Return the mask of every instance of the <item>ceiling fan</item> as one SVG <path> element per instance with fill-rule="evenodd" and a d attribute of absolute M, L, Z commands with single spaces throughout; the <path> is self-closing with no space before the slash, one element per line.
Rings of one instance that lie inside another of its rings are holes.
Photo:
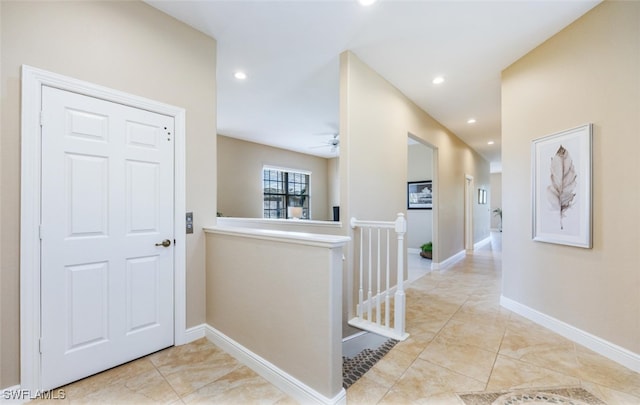
<path fill-rule="evenodd" d="M 314 149 L 321 148 L 330 147 L 332 153 L 337 151 L 339 147 L 339 134 L 337 133 L 319 133 L 313 135 L 331 135 L 331 138 L 326 141 L 321 145 L 313 146 L 310 148 Z"/>

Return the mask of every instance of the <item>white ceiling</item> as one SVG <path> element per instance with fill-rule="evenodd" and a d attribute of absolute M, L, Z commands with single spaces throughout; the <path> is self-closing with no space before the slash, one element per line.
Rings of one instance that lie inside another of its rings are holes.
<path fill-rule="evenodd" d="M 501 71 L 595 6 L 600 0 L 544 1 L 539 0 L 485 1 L 415 1 L 381 0 L 368 7 L 361 6 L 356 0 L 232 1 L 147 0 L 149 4 L 215 38 L 218 46 L 217 65 L 218 133 L 224 135 L 325 157 L 335 156 L 330 147 L 322 147 L 339 128 L 339 53 L 349 49 L 413 101 L 494 164 L 499 164 L 501 159 L 500 88 Z M 242 82 L 233 77 L 236 70 L 246 71 L 248 78 Z M 442 85 L 434 85 L 431 81 L 438 74 L 447 79 Z M 478 121 L 472 125 L 466 122 L 472 117 Z"/>

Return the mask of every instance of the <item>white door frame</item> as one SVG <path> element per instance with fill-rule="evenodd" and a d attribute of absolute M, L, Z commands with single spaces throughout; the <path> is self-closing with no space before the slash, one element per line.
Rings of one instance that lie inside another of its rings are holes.
<path fill-rule="evenodd" d="M 48 86 L 170 116 L 175 119 L 174 156 L 174 235 L 175 242 L 174 255 L 174 345 L 186 343 L 186 251 L 185 218 L 185 110 L 180 108 L 28 66 L 22 65 L 21 162 L 20 291 L 20 340 L 21 388 L 36 392 L 41 386 L 40 341 L 40 237 L 41 205 L 41 121 L 42 86 Z"/>
<path fill-rule="evenodd" d="M 470 253 L 474 250 L 473 227 L 473 217 L 474 177 L 468 174 L 465 174 L 464 207 L 464 222 L 465 226 L 464 233 L 464 247 L 466 252 Z"/>
<path fill-rule="evenodd" d="M 439 257 L 440 245 L 441 247 L 439 236 L 439 220 L 440 216 L 439 209 L 439 198 L 440 194 L 439 187 L 439 148 L 431 144 L 425 144 L 433 149 L 433 157 L 432 168 L 433 172 L 432 187 L 432 195 L 435 195 L 435 198 L 432 198 L 432 238 L 435 248 L 432 252 L 432 269 L 435 264 L 440 263 Z"/>
<path fill-rule="evenodd" d="M 432 201 L 432 232 L 431 239 L 435 248 L 432 253 L 432 267 L 435 269 L 434 265 L 439 263 L 439 214 L 439 159 L 438 161 L 439 151 L 438 147 L 428 142 L 423 139 L 408 132 L 408 138 L 409 138 L 433 150 L 432 171 L 432 195 L 435 196 Z"/>

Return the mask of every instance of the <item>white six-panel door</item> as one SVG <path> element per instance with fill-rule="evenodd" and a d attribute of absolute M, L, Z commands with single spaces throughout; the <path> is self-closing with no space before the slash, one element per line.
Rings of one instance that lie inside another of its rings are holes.
<path fill-rule="evenodd" d="M 172 117 L 45 86 L 42 90 L 42 166 L 41 263 L 41 376 L 43 389 L 54 388 L 172 345 L 174 341 L 173 279 L 174 157 L 174 123 Z"/>

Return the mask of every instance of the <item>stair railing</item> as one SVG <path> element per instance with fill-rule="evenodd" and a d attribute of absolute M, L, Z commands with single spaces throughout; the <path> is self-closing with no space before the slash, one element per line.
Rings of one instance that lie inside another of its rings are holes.
<path fill-rule="evenodd" d="M 398 340 L 405 340 L 409 335 L 405 330 L 405 313 L 406 301 L 403 282 L 405 249 L 404 244 L 404 237 L 407 228 L 407 224 L 404 214 L 399 213 L 395 221 L 366 221 L 352 218 L 350 224 L 353 229 L 358 251 L 354 255 L 354 271 L 357 267 L 358 303 L 356 309 L 357 316 L 347 321 L 350 325 Z M 392 255 L 396 257 L 395 274 L 395 280 L 392 280 L 393 268 L 391 264 Z M 391 240 L 391 232 L 395 233 L 395 241 Z M 393 319 L 391 319 L 391 308 L 393 304 Z M 395 281 L 395 285 L 390 284 Z"/>

